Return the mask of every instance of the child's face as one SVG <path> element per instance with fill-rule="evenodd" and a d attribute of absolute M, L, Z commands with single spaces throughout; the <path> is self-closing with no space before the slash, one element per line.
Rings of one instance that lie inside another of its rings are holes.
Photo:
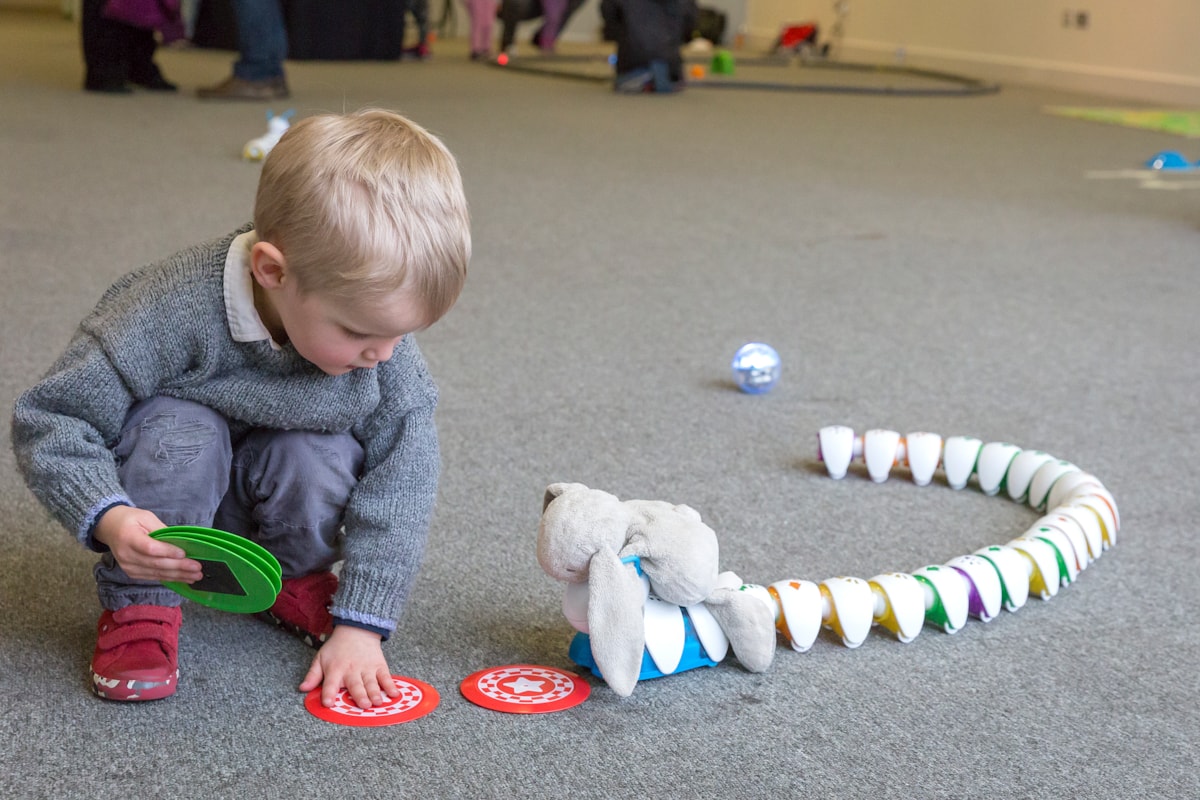
<path fill-rule="evenodd" d="M 394 349 L 405 335 L 426 327 L 422 307 L 407 293 L 403 292 L 362 303 L 356 303 L 315 293 L 305 294 L 299 291 L 292 281 L 292 286 L 284 289 L 276 298 L 275 309 L 290 342 L 300 355 L 329 375 L 336 376 L 358 369 L 370 369 L 391 358 Z"/>

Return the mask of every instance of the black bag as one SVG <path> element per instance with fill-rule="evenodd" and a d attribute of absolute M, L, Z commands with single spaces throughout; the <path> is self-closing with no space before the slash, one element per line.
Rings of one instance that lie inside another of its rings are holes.
<path fill-rule="evenodd" d="M 723 12 L 713 8 L 699 7 L 696 26 L 693 38 L 703 38 L 719 46 L 723 43 L 727 22 L 727 15 Z"/>

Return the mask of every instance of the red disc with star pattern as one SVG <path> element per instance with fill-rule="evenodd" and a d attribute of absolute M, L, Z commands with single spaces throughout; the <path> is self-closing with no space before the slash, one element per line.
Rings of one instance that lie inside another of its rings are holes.
<path fill-rule="evenodd" d="M 565 710 L 583 703 L 590 695 L 590 686 L 577 675 L 551 667 L 523 664 L 516 664 L 482 670 L 467 677 L 460 686 L 461 693 L 472 703 L 491 710 L 522 714 L 547 713 Z"/>
<path fill-rule="evenodd" d="M 437 691 L 430 685 L 415 679 L 393 675 L 394 684 L 402 691 L 395 699 L 385 697 L 384 703 L 368 709 L 359 708 L 344 689 L 335 697 L 334 704 L 327 708 L 321 704 L 321 686 L 308 693 L 304 702 L 305 708 L 317 718 L 336 724 L 358 727 L 370 727 L 387 726 L 411 721 L 427 715 L 438 706 L 440 698 Z"/>

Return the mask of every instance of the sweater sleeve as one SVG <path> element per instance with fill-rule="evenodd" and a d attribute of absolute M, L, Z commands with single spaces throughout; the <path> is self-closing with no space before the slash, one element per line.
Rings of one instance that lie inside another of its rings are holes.
<path fill-rule="evenodd" d="M 133 397 L 96 338 L 81 330 L 46 377 L 19 397 L 14 406 L 11 435 L 16 462 L 30 489 L 52 515 L 83 543 L 96 549 L 88 533 L 98 513 L 116 503 L 130 503 L 119 481 L 110 445 L 116 440 Z"/>
<path fill-rule="evenodd" d="M 434 416 L 438 393 L 413 342 L 406 344 L 409 365 L 399 375 L 391 374 L 382 381 L 380 406 L 364 428 L 365 470 L 352 494 L 344 515 L 345 537 L 341 583 L 331 609 L 333 616 L 390 632 L 394 630 L 422 562 L 437 491 L 440 468 L 440 455 Z"/>

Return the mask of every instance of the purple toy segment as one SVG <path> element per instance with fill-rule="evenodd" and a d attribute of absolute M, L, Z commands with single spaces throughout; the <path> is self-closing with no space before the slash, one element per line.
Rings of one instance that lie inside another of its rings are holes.
<path fill-rule="evenodd" d="M 957 567 L 951 567 L 963 578 L 964 582 L 968 588 L 968 610 L 971 615 L 977 617 L 982 617 L 986 616 L 986 611 L 983 600 L 975 584 L 967 572 Z"/>

